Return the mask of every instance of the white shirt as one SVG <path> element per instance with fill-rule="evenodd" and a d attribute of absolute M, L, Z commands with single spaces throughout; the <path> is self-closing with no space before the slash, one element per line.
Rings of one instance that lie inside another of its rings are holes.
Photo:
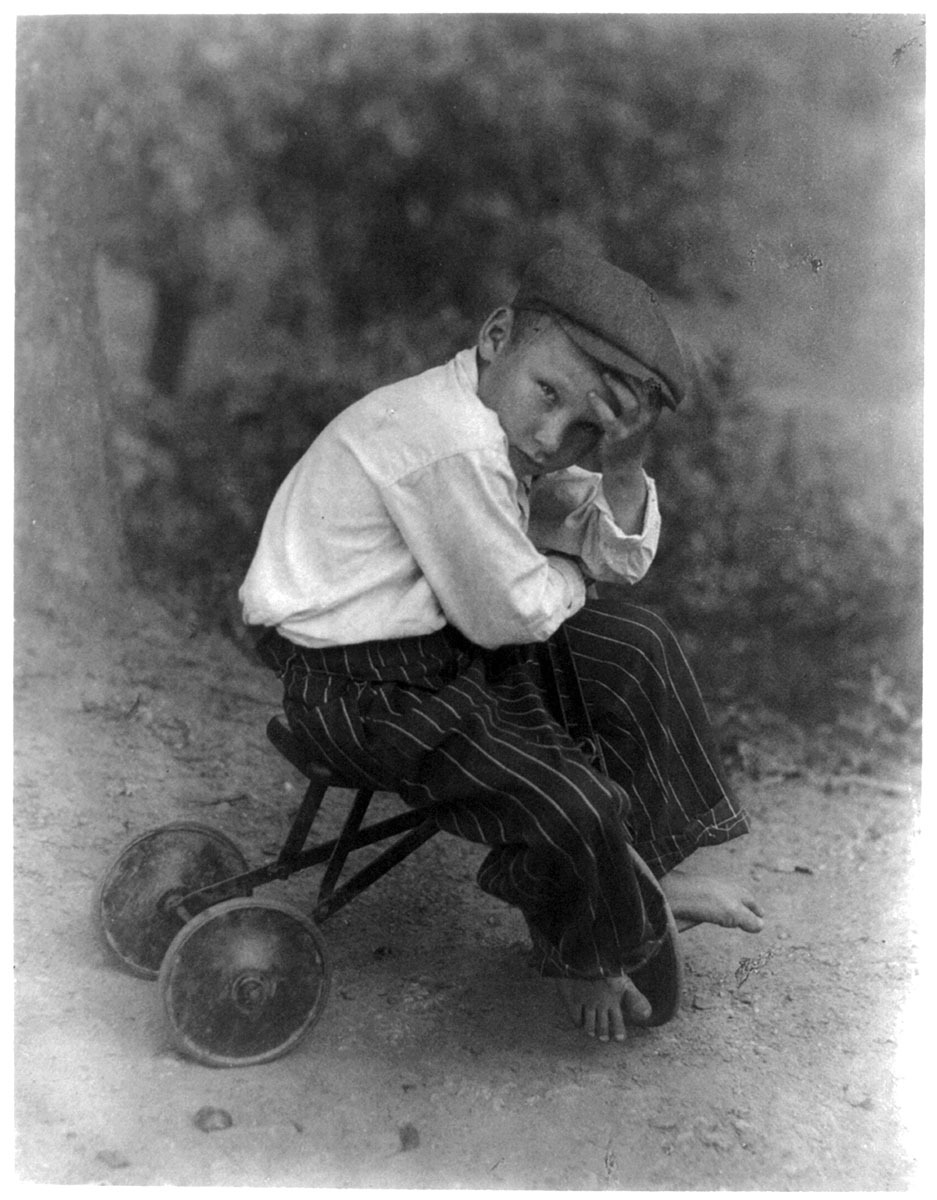
<path fill-rule="evenodd" d="M 646 573 L 656 550 L 660 523 L 655 487 L 649 478 L 643 532 L 627 535 L 615 523 L 598 475 L 576 467 L 520 482 L 509 464 L 507 439 L 496 415 L 478 398 L 475 350 L 464 350 L 445 365 L 375 391 L 350 406 L 326 427 L 281 485 L 268 512 L 255 556 L 239 593 L 246 623 L 275 626 L 283 636 L 300 645 L 325 646 L 428 634 L 452 623 L 472 642 L 485 647 L 543 641 L 586 602 L 585 578 L 634 583 Z"/>

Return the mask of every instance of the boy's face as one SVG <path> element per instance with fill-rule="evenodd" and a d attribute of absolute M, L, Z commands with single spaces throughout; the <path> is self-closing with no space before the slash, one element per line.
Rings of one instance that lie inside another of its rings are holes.
<path fill-rule="evenodd" d="M 570 340 L 561 328 L 546 315 L 535 330 L 519 341 L 511 338 L 514 316 L 508 307 L 495 311 L 483 325 L 478 341 L 480 400 L 497 414 L 508 440 L 511 464 L 517 477 L 527 477 L 564 469 L 591 456 L 598 444 L 602 431 L 588 397 L 592 391 L 615 407 L 615 398 L 603 376 L 603 368 Z"/>

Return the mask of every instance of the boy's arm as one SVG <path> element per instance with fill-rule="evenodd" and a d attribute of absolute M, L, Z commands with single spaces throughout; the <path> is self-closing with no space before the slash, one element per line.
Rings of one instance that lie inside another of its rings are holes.
<path fill-rule="evenodd" d="M 593 391 L 588 397 L 601 430 L 601 436 L 593 453 L 592 467 L 601 473 L 603 490 L 619 527 L 626 534 L 636 533 L 641 529 L 643 506 L 646 495 L 646 478 L 643 467 L 650 436 L 659 419 L 662 407 L 662 394 L 656 387 L 635 385 L 634 390 L 611 372 L 603 372 L 603 380 L 608 390 L 605 396 Z"/>
<path fill-rule="evenodd" d="M 455 455 L 433 463 L 382 489 L 382 497 L 394 522 L 436 598 L 446 619 L 476 644 L 488 647 L 545 640 L 585 603 L 586 590 L 581 570 L 566 557 L 539 552 L 528 536 L 517 484 L 504 455 L 485 448 L 475 452 Z"/>
<path fill-rule="evenodd" d="M 631 388 L 611 373 L 604 372 L 606 395 L 590 392 L 589 400 L 602 434 L 588 459 L 580 465 L 585 469 L 578 472 L 578 487 L 570 486 L 569 477 L 577 480 L 577 468 L 560 474 L 567 476 L 566 486 L 555 476 L 545 478 L 532 505 L 532 534 L 537 544 L 578 554 L 586 570 L 593 578 L 634 583 L 644 575 L 656 551 L 660 525 L 655 486 L 642 469 L 649 438 L 661 412 L 660 392 L 653 388 Z M 561 512 L 564 500 L 568 511 Z"/>
<path fill-rule="evenodd" d="M 642 474 L 642 500 L 635 533 L 622 528 L 605 493 L 605 480 L 597 473 L 574 467 L 536 480 L 531 491 L 530 537 L 545 552 L 553 551 L 577 558 L 589 578 L 606 582 L 637 583 L 648 570 L 656 552 L 660 529 L 660 517 L 654 480 Z"/>

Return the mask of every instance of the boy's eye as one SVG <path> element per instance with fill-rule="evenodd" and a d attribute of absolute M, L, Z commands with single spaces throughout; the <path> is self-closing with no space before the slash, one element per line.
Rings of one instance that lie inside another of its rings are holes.
<path fill-rule="evenodd" d="M 545 383 L 540 383 L 539 386 L 541 395 L 545 402 L 551 406 L 556 405 L 559 401 L 558 395 L 553 387 Z"/>

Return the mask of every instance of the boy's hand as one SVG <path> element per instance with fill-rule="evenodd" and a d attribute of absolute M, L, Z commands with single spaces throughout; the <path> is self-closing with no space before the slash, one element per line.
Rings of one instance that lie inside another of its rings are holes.
<path fill-rule="evenodd" d="M 643 528 L 646 514 L 647 485 L 643 467 L 649 437 L 660 416 L 661 408 L 660 392 L 653 388 L 644 388 L 634 391 L 610 372 L 603 372 L 602 377 L 607 393 L 590 392 L 588 398 L 601 430 L 598 442 L 592 451 L 578 465 L 602 473 L 603 491 L 619 528 L 626 534 L 639 534 Z"/>
<path fill-rule="evenodd" d="M 597 391 L 589 392 L 588 399 L 601 430 L 599 441 L 593 450 L 578 464 L 588 469 L 598 471 L 604 475 L 638 473 L 642 467 L 650 434 L 659 419 L 662 405 L 660 394 L 655 388 L 649 388 L 633 391 L 621 380 L 609 372 L 603 372 L 602 378 L 607 390 L 604 396 Z"/>

